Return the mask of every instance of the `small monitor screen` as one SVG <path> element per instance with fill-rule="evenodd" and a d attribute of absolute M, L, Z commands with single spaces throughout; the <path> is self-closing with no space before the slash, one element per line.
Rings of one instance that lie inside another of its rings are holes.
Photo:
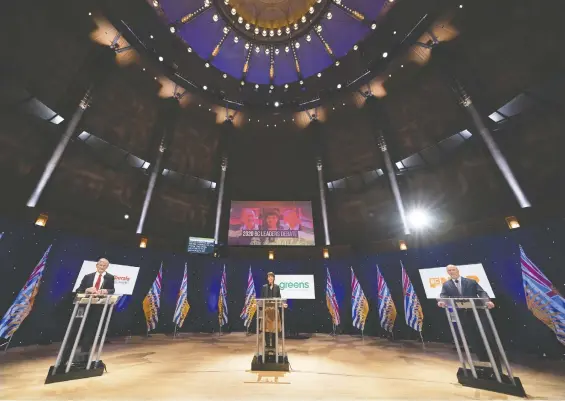
<path fill-rule="evenodd" d="M 188 246 L 187 252 L 191 253 L 206 254 L 210 254 L 214 253 L 214 239 L 210 238 L 193 237 L 189 237 Z"/>

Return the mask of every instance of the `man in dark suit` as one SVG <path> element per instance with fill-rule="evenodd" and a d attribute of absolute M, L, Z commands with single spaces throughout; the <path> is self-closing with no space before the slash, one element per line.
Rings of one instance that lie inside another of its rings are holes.
<path fill-rule="evenodd" d="M 88 274 L 84 276 L 76 292 L 94 295 L 106 295 L 115 293 L 114 282 L 114 276 L 107 272 L 109 261 L 104 258 L 100 258 L 96 265 L 96 271 Z M 101 316 L 103 305 L 91 305 L 83 330 L 80 345 L 82 353 L 88 354 L 92 345 Z M 69 359 L 73 341 L 69 341 L 66 345 L 63 355 L 63 365 Z M 75 338 L 79 324 L 77 320 L 73 327 L 73 335 L 68 338 Z"/>
<path fill-rule="evenodd" d="M 261 298 L 281 298 L 281 294 L 280 287 L 274 283 L 275 278 L 275 274 L 272 272 L 268 272 L 267 277 L 268 283 L 262 286 L 261 293 Z M 267 305 L 265 315 L 266 339 L 267 347 L 273 348 L 275 345 L 275 334 L 274 330 L 275 322 L 275 314 L 270 311 Z M 286 308 L 288 304 L 284 303 L 282 307 Z M 280 322 L 279 318 L 278 328 L 281 329 Z"/>
<path fill-rule="evenodd" d="M 445 282 L 442 287 L 440 298 L 480 298 L 487 308 L 491 310 L 495 306 L 484 289 L 480 286 L 478 282 L 472 279 L 461 277 L 459 270 L 456 265 L 448 265 L 446 269 L 451 279 Z M 481 362 L 489 362 L 488 354 L 477 326 L 472 310 L 467 310 L 459 314 L 466 336 L 473 350 Z M 490 347 L 497 366 L 501 368 L 500 360 L 500 355 L 489 323 L 483 313 L 479 313 L 480 318 Z M 438 306 L 444 308 L 447 304 L 443 301 L 439 299 Z"/>

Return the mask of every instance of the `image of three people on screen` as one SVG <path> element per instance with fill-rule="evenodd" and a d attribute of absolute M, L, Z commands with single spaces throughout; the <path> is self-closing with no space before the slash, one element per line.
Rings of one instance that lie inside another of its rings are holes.
<path fill-rule="evenodd" d="M 311 219 L 306 216 L 302 212 L 301 208 L 293 207 L 282 207 L 280 208 L 242 208 L 239 219 L 231 219 L 228 240 L 228 245 L 314 245 L 314 234 Z"/>

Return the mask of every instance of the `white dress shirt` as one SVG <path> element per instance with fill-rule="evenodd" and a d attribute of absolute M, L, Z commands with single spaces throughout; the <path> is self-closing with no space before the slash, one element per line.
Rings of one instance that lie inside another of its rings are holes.
<path fill-rule="evenodd" d="M 96 283 L 100 274 L 100 273 L 96 272 L 93 282 L 92 287 L 95 287 L 96 285 Z M 104 272 L 101 274 L 102 276 L 100 283 L 100 287 L 99 290 L 103 288 L 104 277 L 106 274 L 106 272 Z"/>
<path fill-rule="evenodd" d="M 452 280 L 454 283 L 459 292 L 459 294 L 462 294 L 461 287 L 461 277 L 457 278 L 459 279 L 452 279 Z"/>

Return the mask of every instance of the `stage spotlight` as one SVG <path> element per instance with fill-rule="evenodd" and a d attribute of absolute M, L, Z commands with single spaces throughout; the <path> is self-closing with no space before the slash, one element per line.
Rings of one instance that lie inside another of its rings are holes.
<path fill-rule="evenodd" d="M 274 250 L 273 252 L 272 250 L 268 252 L 268 259 L 270 260 L 274 260 Z"/>
<path fill-rule="evenodd" d="M 125 220 L 129 219 L 129 215 L 127 214 L 125 214 L 124 217 L 124 219 L 127 219 Z"/>
<path fill-rule="evenodd" d="M 281 104 L 277 101 L 275 101 L 274 104 L 275 107 L 279 107 L 280 105 Z"/>
<path fill-rule="evenodd" d="M 161 63 L 163 60 L 164 60 L 162 56 L 158 56 L 160 57 L 158 58 Z"/>
<path fill-rule="evenodd" d="M 408 249 L 407 246 L 406 241 L 402 240 L 399 240 L 399 246 L 400 250 L 405 251 Z"/>
<path fill-rule="evenodd" d="M 35 225 L 45 227 L 48 219 L 48 215 L 45 213 L 41 213 L 35 222 Z"/>
<path fill-rule="evenodd" d="M 431 224 L 431 218 L 430 214 L 426 211 L 422 209 L 415 209 L 408 213 L 408 219 L 411 226 L 415 229 L 423 229 L 427 227 Z"/>
<path fill-rule="evenodd" d="M 323 255 L 324 259 L 329 259 L 330 255 L 329 254 L 329 249 L 325 248 L 323 250 Z"/>
<path fill-rule="evenodd" d="M 505 218 L 507 224 L 510 229 L 513 229 L 520 228 L 520 225 L 518 219 L 514 216 L 510 216 Z"/>
<path fill-rule="evenodd" d="M 139 247 L 142 248 L 147 248 L 148 238 L 146 237 L 141 237 Z"/>

